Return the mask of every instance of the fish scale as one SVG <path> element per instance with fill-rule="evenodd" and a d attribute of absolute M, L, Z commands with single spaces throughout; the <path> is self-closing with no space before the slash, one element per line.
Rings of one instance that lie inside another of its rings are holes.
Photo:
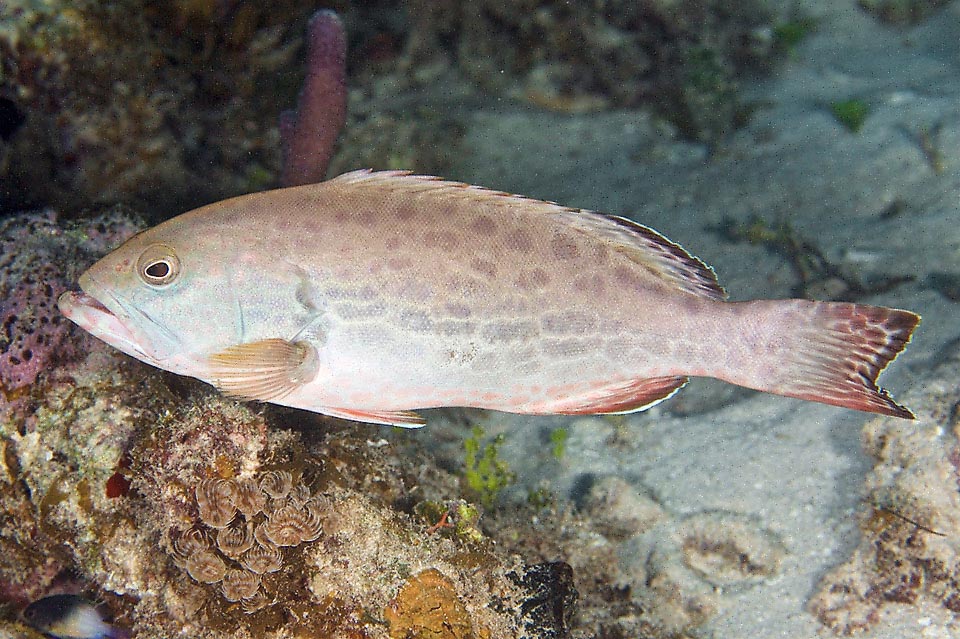
<path fill-rule="evenodd" d="M 642 410 L 672 395 L 693 375 L 713 377 L 758 390 L 901 417 L 913 416 L 876 385 L 877 376 L 907 343 L 920 317 L 907 311 L 865 305 L 797 300 L 728 301 L 712 270 L 675 243 L 633 221 L 410 173 L 355 171 L 322 183 L 242 196 L 197 209 L 142 232 L 89 269 L 79 280 L 83 292 L 64 294 L 59 306 L 70 319 L 106 342 L 152 365 L 207 381 L 233 397 L 277 403 L 355 420 L 402 425 L 422 424 L 414 409 L 458 405 L 527 413 L 614 413 Z"/>

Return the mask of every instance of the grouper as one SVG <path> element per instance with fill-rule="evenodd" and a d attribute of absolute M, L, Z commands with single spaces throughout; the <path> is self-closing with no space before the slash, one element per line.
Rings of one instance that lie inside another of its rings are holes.
<path fill-rule="evenodd" d="M 914 416 L 875 384 L 879 373 L 903 350 L 920 318 L 909 311 L 860 304 L 799 299 L 728 302 L 711 268 L 662 235 L 631 220 L 405 172 L 353 171 L 325 182 L 240 196 L 196 209 L 141 232 L 93 265 L 78 281 L 82 292 L 65 292 L 58 304 L 70 320 L 115 348 L 156 367 L 206 381 L 231 397 L 279 404 L 357 421 L 406 426 L 423 424 L 416 408 L 464 406 L 527 414 L 603 414 L 641 411 L 671 396 L 692 376 L 706 376 L 764 392 L 904 418 Z"/>

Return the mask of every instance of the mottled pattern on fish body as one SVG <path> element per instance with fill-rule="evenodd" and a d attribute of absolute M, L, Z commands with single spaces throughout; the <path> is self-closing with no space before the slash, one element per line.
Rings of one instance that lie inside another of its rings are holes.
<path fill-rule="evenodd" d="M 696 297 L 683 300 L 615 249 L 576 229 L 565 220 L 574 213 L 551 206 L 553 216 L 530 210 L 540 204 L 501 197 L 478 197 L 475 190 L 449 186 L 443 194 L 431 183 L 421 190 L 398 188 L 385 180 L 384 189 L 368 183 L 359 188 L 321 191 L 322 204 L 305 201 L 291 207 L 291 217 L 302 222 L 301 246 L 286 257 L 309 272 L 311 304 L 324 309 L 325 356 L 320 356 L 324 390 L 338 389 L 343 405 L 368 406 L 378 402 L 386 409 L 444 405 L 465 405 L 549 412 L 549 403 L 644 374 L 668 374 L 662 363 L 676 361 L 675 352 L 698 348 L 675 331 L 680 303 L 697 304 Z M 265 240 L 267 251 L 284 251 Z M 638 331 L 646 320 L 655 330 Z"/>
<path fill-rule="evenodd" d="M 727 303 L 710 269 L 655 232 L 630 221 L 454 183 L 398 173 L 354 172 L 324 183 L 245 196 L 198 209 L 146 231 L 91 268 L 80 281 L 87 295 L 66 298 L 61 305 L 68 316 L 109 342 L 153 364 L 204 379 L 237 396 L 265 400 L 336 415 L 386 423 L 414 422 L 416 417 L 399 411 L 436 406 L 473 406 L 525 413 L 596 413 L 635 410 L 664 399 L 683 384 L 687 375 L 709 375 L 757 389 L 879 412 L 909 415 L 872 384 L 878 373 L 902 349 L 919 318 L 908 312 L 860 305 L 819 303 L 802 300 Z M 176 253 L 178 281 L 145 292 L 135 273 L 152 251 Z"/>

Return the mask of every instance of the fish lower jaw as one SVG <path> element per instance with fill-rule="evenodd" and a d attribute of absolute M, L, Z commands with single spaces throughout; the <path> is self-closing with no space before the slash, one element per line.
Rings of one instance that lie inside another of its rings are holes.
<path fill-rule="evenodd" d="M 95 337 L 115 348 L 142 361 L 153 364 L 157 360 L 145 353 L 134 334 L 122 323 L 116 315 L 95 298 L 87 294 L 69 291 L 62 294 L 58 300 L 58 306 L 64 316 Z"/>

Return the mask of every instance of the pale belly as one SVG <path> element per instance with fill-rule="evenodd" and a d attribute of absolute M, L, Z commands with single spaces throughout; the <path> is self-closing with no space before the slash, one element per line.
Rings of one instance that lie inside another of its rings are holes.
<path fill-rule="evenodd" d="M 468 322 L 421 316 L 415 321 L 334 322 L 319 349 L 321 366 L 317 378 L 285 398 L 283 404 L 317 411 L 330 407 L 373 410 L 403 410 L 444 406 L 465 406 L 524 412 L 523 407 L 547 405 L 554 399 L 582 395 L 629 380 L 680 374 L 699 374 L 698 358 L 706 357 L 703 331 L 689 330 L 694 323 L 689 306 L 661 298 L 644 316 L 620 316 L 611 310 L 585 306 L 569 309 L 546 309 L 542 313 Z M 696 299 L 697 307 L 717 303 Z"/>

